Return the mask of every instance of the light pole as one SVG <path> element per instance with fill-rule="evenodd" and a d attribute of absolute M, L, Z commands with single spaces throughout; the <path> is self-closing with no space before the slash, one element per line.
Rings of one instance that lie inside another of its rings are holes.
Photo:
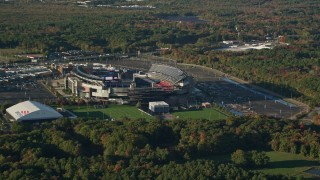
<path fill-rule="evenodd" d="M 88 102 L 87 105 L 87 119 L 89 117 L 89 113 Z"/>

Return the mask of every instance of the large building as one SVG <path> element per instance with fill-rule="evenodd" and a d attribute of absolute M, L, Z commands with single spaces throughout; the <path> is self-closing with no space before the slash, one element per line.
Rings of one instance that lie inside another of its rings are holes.
<path fill-rule="evenodd" d="M 175 67 L 162 64 L 152 64 L 152 65 L 147 73 L 141 72 L 135 73 L 131 70 L 125 69 L 117 69 L 113 67 L 95 63 L 93 64 L 79 65 L 75 65 L 72 71 L 65 79 L 65 88 L 71 90 L 73 95 L 89 98 L 101 98 L 105 99 L 114 98 L 119 98 L 128 99 L 133 104 L 139 102 L 144 106 L 148 106 L 148 102 L 153 101 L 162 101 L 172 94 L 180 94 L 188 92 L 190 85 L 190 79 L 185 72 Z"/>
<path fill-rule="evenodd" d="M 124 97 L 128 96 L 128 89 L 130 85 L 131 81 L 125 82 L 122 77 L 126 75 L 126 72 L 118 70 L 114 68 L 103 66 L 105 67 L 100 66 L 101 64 L 96 63 L 91 66 L 78 65 L 74 67 L 69 76 L 65 78 L 65 88 L 71 90 L 74 95 L 81 97 L 92 98 L 90 97 L 101 98 Z"/>
<path fill-rule="evenodd" d="M 32 121 L 38 121 L 53 120 L 58 119 L 62 117 L 62 115 L 52 108 L 46 105 L 33 101 L 24 101 L 8 108 L 6 110 L 7 115 L 11 121 L 21 121 L 25 122 Z"/>

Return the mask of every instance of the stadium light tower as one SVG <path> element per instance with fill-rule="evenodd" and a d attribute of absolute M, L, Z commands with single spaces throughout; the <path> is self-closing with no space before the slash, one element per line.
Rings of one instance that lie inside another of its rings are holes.
<path fill-rule="evenodd" d="M 89 117 L 89 113 L 88 102 L 87 103 L 87 119 Z"/>

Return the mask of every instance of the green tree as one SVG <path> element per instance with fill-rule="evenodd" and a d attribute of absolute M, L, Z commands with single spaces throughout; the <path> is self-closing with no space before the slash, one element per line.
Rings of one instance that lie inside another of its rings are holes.
<path fill-rule="evenodd" d="M 301 145 L 300 150 L 300 154 L 304 156 L 306 156 L 308 153 L 305 145 Z"/>
<path fill-rule="evenodd" d="M 21 133 L 26 131 L 31 128 L 30 127 L 31 125 L 29 124 L 15 121 L 15 123 L 14 121 L 11 125 L 11 131 L 15 132 L 16 133 Z"/>
<path fill-rule="evenodd" d="M 251 160 L 254 166 L 259 167 L 265 166 L 269 163 L 270 159 L 266 154 L 265 152 L 252 151 L 251 154 Z"/>
<path fill-rule="evenodd" d="M 237 165 L 243 166 L 247 166 L 249 162 L 248 159 L 247 155 L 243 150 L 239 149 L 237 150 L 233 153 L 231 155 L 231 161 Z"/>

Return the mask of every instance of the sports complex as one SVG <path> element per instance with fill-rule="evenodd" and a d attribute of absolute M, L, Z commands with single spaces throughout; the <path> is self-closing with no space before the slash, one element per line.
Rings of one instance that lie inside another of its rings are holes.
<path fill-rule="evenodd" d="M 251 115 L 260 115 L 277 118 L 281 118 L 294 119 L 296 115 L 305 110 L 303 106 L 298 103 L 293 103 L 283 99 L 276 95 L 254 87 L 247 83 L 242 83 L 231 78 L 225 74 L 212 69 L 200 66 L 184 64 L 179 64 L 174 61 L 154 56 L 147 57 L 137 57 L 116 59 L 107 59 L 104 61 L 94 60 L 84 62 L 80 60 L 67 63 L 63 62 L 50 67 L 54 71 L 59 71 L 61 74 L 59 82 L 62 82 L 63 89 L 72 93 L 67 97 L 74 97 L 87 101 L 92 101 L 108 104 L 108 107 L 98 108 L 94 108 L 88 104 L 84 106 L 66 106 L 65 108 L 75 113 L 78 117 L 89 118 L 107 119 L 138 118 L 153 119 L 153 115 L 165 115 L 164 119 L 186 119 L 190 118 L 199 119 L 220 119 L 224 118 L 229 114 L 240 116 Z M 49 98 L 42 99 L 39 95 L 36 100 L 24 90 L 20 94 L 28 99 L 43 102 Z M 1 92 L 10 94 L 11 92 Z"/>
<path fill-rule="evenodd" d="M 125 60 L 113 61 L 114 66 L 125 67 L 142 70 L 147 69 L 154 63 L 165 63 L 183 70 L 187 75 L 193 78 L 193 82 L 189 92 L 183 99 L 178 99 L 179 102 L 184 101 L 184 103 L 191 105 L 196 104 L 201 104 L 201 102 L 208 102 L 217 104 L 226 109 L 235 115 L 243 116 L 244 115 L 261 115 L 276 118 L 282 118 L 295 119 L 296 115 L 306 111 L 306 105 L 299 102 L 285 99 L 273 93 L 257 87 L 253 86 L 248 83 L 241 83 L 234 80 L 227 75 L 214 69 L 201 66 L 184 64 L 178 64 L 172 61 L 154 56 L 146 58 L 133 58 Z"/>

